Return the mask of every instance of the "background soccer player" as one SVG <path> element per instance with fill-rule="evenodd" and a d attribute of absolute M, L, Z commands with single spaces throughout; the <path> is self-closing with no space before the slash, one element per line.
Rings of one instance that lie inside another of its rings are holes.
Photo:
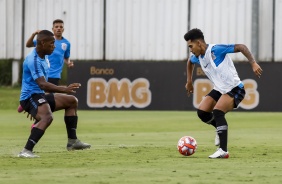
<path fill-rule="evenodd" d="M 48 58 L 50 62 L 50 69 L 48 77 L 48 82 L 50 82 L 56 85 L 58 85 L 61 78 L 62 68 L 63 70 L 64 62 L 69 67 L 73 67 L 73 64 L 74 65 L 72 61 L 70 61 L 70 53 L 71 45 L 69 41 L 65 38 L 63 36 L 64 28 L 64 24 L 63 20 L 59 19 L 57 19 L 53 21 L 53 25 L 52 30 L 54 34 L 55 40 L 55 48 L 53 52 Z M 37 45 L 37 41 L 33 39 L 40 31 L 41 30 L 36 30 L 31 36 L 26 43 L 26 47 L 34 47 Z"/>
<path fill-rule="evenodd" d="M 220 44 L 206 44 L 203 33 L 200 29 L 194 28 L 184 35 L 184 39 L 186 40 L 190 50 L 194 54 L 188 59 L 187 66 L 187 78 L 186 89 L 189 96 L 193 92 L 192 77 L 195 62 L 196 63 L 200 64 L 202 69 L 208 78 L 210 79 L 214 86 L 213 90 L 209 92 L 201 102 L 197 111 L 198 117 L 204 122 L 212 125 L 216 128 L 219 138 L 219 147 L 215 153 L 209 156 L 209 158 L 229 158 L 229 153 L 227 149 L 228 125 L 225 116 L 226 113 L 238 107 L 239 103 L 244 99 L 245 94 L 244 85 L 238 75 L 232 60 L 227 54 L 232 53 L 241 52 L 249 61 L 255 74 L 260 77 L 262 73 L 262 69 L 256 62 L 248 48 L 242 44 L 232 44 L 228 45 Z"/>

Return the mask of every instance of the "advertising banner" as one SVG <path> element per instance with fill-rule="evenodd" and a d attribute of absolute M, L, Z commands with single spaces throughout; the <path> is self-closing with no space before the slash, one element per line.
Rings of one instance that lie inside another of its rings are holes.
<path fill-rule="evenodd" d="M 86 61 L 77 61 L 74 68 L 68 69 L 68 83 L 78 82 L 82 85 L 75 95 L 79 101 L 79 109 L 91 110 L 92 109 L 118 109 L 123 110 L 127 109 L 134 110 L 195 110 L 204 96 L 213 88 L 212 84 L 207 78 L 199 65 L 196 65 L 193 73 L 194 89 L 194 94 L 188 97 L 185 90 L 186 78 L 186 62 L 120 62 L 116 61 L 110 62 Z M 238 109 L 240 111 L 282 111 L 282 96 L 280 95 L 282 87 L 282 73 L 280 70 L 282 63 L 260 63 L 264 73 L 260 79 L 255 76 L 249 63 L 246 62 L 242 63 L 234 63 L 239 75 L 245 86 L 246 94 L 245 98 L 241 103 Z"/>

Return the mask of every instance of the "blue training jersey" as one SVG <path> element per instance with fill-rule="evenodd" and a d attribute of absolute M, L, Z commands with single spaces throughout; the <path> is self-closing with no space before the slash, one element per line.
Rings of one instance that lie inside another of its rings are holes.
<path fill-rule="evenodd" d="M 23 63 L 23 70 L 22 85 L 20 97 L 20 101 L 23 100 L 28 99 L 32 94 L 36 94 L 44 93 L 44 90 L 40 89 L 38 85 L 35 80 L 38 78 L 43 77 L 47 80 L 48 73 L 50 65 L 49 61 L 47 56 L 43 59 L 39 57 L 37 53 L 35 48 L 33 51 L 28 54 Z"/>
<path fill-rule="evenodd" d="M 219 45 L 214 45 L 211 50 L 212 56 L 213 56 L 213 60 L 216 66 L 220 65 L 223 61 L 226 55 L 226 54 L 230 53 L 234 53 L 234 50 L 235 44 L 217 44 Z M 196 63 L 200 64 L 199 59 L 194 55 L 193 54 L 190 58 L 191 62 L 195 64 Z M 205 56 L 200 56 L 202 55 L 198 56 L 203 58 Z"/>
<path fill-rule="evenodd" d="M 55 48 L 52 54 L 48 56 L 49 61 L 50 63 L 49 78 L 61 78 L 61 75 L 64 64 L 64 60 L 66 57 L 66 59 L 70 57 L 70 49 L 71 45 L 69 41 L 63 37 L 61 40 L 59 40 L 55 39 L 55 44 L 54 42 Z M 35 47 L 37 43 L 35 39 L 34 41 L 34 45 Z"/>

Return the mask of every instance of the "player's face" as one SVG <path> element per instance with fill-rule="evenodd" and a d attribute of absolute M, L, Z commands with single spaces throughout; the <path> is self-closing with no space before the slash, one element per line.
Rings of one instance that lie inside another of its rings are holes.
<path fill-rule="evenodd" d="M 43 47 L 43 48 L 45 55 L 49 55 L 52 54 L 52 53 L 55 48 L 55 43 L 54 45 L 55 40 L 54 37 L 50 37 L 50 39 L 49 39 L 45 41 L 44 40 Z"/>
<path fill-rule="evenodd" d="M 64 24 L 62 23 L 56 23 L 54 24 L 52 29 L 55 36 L 56 37 L 62 37 L 62 35 L 64 31 Z"/>
<path fill-rule="evenodd" d="M 187 42 L 188 44 L 188 48 L 189 46 L 190 52 L 191 52 L 196 56 L 198 57 L 201 53 L 201 49 L 200 44 L 198 40 L 193 40 L 195 41 L 188 40 Z"/>

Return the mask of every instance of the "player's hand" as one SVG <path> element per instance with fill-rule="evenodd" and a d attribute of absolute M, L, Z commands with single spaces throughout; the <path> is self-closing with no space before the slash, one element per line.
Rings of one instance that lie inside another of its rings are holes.
<path fill-rule="evenodd" d="M 260 78 L 260 76 L 261 76 L 263 71 L 259 65 L 255 62 L 253 62 L 252 65 L 253 72 L 254 72 L 256 76 Z"/>
<path fill-rule="evenodd" d="M 34 36 L 38 34 L 41 30 L 38 30 L 33 33 Z"/>
<path fill-rule="evenodd" d="M 71 68 L 74 66 L 74 62 L 70 61 L 67 63 L 67 65 L 70 69 Z"/>
<path fill-rule="evenodd" d="M 67 85 L 66 92 L 67 93 L 76 93 L 76 91 L 75 90 L 79 88 L 81 85 L 80 83 L 74 83 L 70 84 L 68 87 Z"/>
<path fill-rule="evenodd" d="M 188 97 L 192 94 L 193 94 L 194 89 L 192 83 L 193 82 L 187 82 L 185 86 L 187 93 Z"/>

